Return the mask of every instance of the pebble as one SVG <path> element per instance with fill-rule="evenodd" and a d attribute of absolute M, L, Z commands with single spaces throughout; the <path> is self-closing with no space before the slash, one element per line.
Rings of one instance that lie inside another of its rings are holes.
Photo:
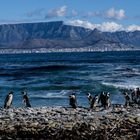
<path fill-rule="evenodd" d="M 136 121 L 139 125 L 140 123 L 140 116 L 138 117 L 136 117 Z"/>

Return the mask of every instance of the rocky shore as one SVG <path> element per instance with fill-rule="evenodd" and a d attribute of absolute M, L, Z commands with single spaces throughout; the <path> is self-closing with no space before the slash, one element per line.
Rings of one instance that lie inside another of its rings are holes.
<path fill-rule="evenodd" d="M 79 108 L 75 109 L 62 107 L 51 107 L 29 108 L 22 108 L 0 109 L 0 139 L 33 139 L 64 140 L 103 140 L 136 140 L 140 139 L 140 105 L 135 105 L 126 108 L 121 105 L 114 105 L 110 109 L 104 110 L 98 107 L 94 110 L 90 110 L 86 108 Z"/>

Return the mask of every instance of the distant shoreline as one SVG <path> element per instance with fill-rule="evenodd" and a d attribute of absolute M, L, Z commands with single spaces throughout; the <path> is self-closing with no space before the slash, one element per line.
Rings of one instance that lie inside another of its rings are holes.
<path fill-rule="evenodd" d="M 115 50 L 109 49 L 102 49 L 104 50 L 99 49 L 83 48 L 70 48 L 60 49 L 62 48 L 58 49 L 50 49 L 42 48 L 38 48 L 36 49 L 0 49 L 0 54 L 28 54 L 43 53 L 64 53 L 79 52 L 120 52 L 125 51 L 123 52 L 130 51 L 140 51 L 140 49 L 133 49 L 127 48 L 129 49 L 125 48 L 127 49 L 113 49 Z"/>

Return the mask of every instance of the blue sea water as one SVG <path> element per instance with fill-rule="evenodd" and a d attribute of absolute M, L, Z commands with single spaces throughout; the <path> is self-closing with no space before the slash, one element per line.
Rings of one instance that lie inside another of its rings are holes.
<path fill-rule="evenodd" d="M 97 53 L 89 52 L 57 53 L 35 54 L 18 54 L 0 55 L 0 106 L 3 106 L 4 101 L 5 97 L 10 90 L 14 90 L 14 95 L 13 106 L 22 106 L 22 98 L 21 91 L 26 90 L 30 98 L 32 106 L 69 106 L 68 98 L 71 93 L 75 92 L 77 97 L 77 101 L 79 106 L 88 106 L 88 101 L 85 95 L 89 92 L 93 94 L 93 95 L 98 94 L 102 91 L 109 91 L 111 95 L 111 99 L 112 103 L 123 103 L 124 101 L 122 94 L 122 91 L 127 89 L 134 88 L 140 86 L 140 51 L 132 51 L 128 52 L 95 52 Z"/>

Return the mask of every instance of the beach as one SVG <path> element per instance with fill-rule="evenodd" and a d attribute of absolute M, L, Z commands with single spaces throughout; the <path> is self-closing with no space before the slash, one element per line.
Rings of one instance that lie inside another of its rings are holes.
<path fill-rule="evenodd" d="M 0 105 L 2 108 L 6 96 L 9 91 L 13 90 L 13 98 L 12 107 L 9 109 L 0 108 L 0 139 L 26 139 L 69 140 L 124 140 L 135 140 L 139 138 L 140 124 L 140 107 L 134 103 L 129 107 L 124 107 L 125 101 L 124 95 L 121 93 L 127 92 L 130 96 L 132 88 L 133 89 L 140 86 L 140 52 L 117 52 L 81 53 L 75 52 L 77 53 L 61 53 L 37 54 L 7 55 L 2 55 L 0 59 L 0 75 L 1 83 L 0 81 L 1 90 Z M 109 109 L 105 110 L 101 107 L 91 110 L 89 108 L 89 102 L 87 98 L 87 93 L 91 93 L 92 96 L 99 95 L 102 91 L 110 93 L 111 104 L 114 104 Z M 24 108 L 22 102 L 23 98 L 22 91 L 27 91 L 30 102 L 33 108 Z M 69 107 L 69 96 L 73 93 L 77 94 L 76 95 L 78 107 L 76 110 Z"/>
<path fill-rule="evenodd" d="M 0 108 L 0 139 L 32 139 L 65 140 L 80 140 L 78 139 L 87 140 L 91 140 L 95 139 L 102 140 L 122 140 L 120 139 L 127 140 L 135 140 L 140 138 L 140 109 L 139 105 L 133 105 L 130 107 L 125 108 L 123 105 L 114 105 L 105 111 L 102 107 L 97 107 L 93 110 L 86 108 L 81 107 L 76 109 L 57 106 L 58 107 L 47 107 L 25 108 L 13 108 L 7 109 Z"/>

